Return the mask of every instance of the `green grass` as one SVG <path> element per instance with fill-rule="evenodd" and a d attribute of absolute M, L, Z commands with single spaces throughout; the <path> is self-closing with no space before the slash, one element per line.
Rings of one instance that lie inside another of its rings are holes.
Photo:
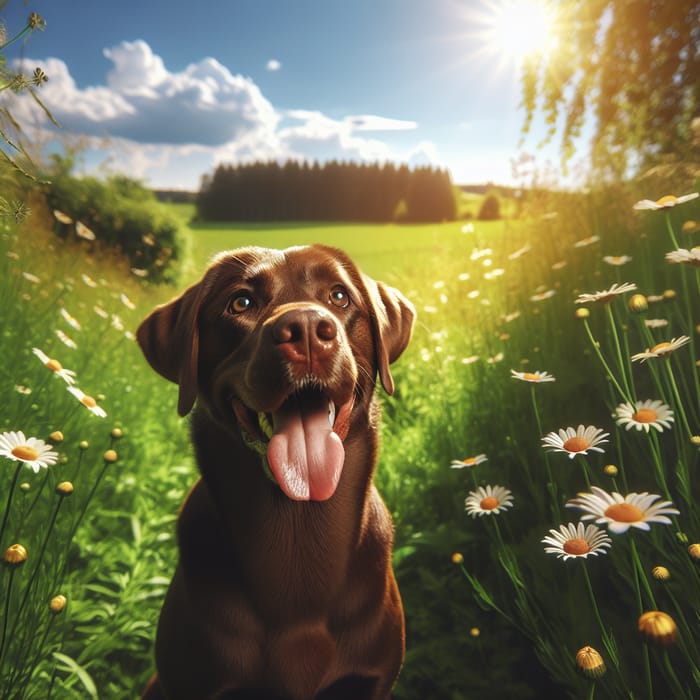
<path fill-rule="evenodd" d="M 180 288 L 198 279 L 212 253 L 248 244 L 278 247 L 318 242 L 344 247 L 366 272 L 401 289 L 417 305 L 418 321 L 411 346 L 392 369 L 398 390 L 392 399 L 383 395 L 383 439 L 377 483 L 395 517 L 396 568 L 408 616 L 408 656 L 395 696 L 404 700 L 484 697 L 587 696 L 592 682 L 573 672 L 575 650 L 588 643 L 603 653 L 609 670 L 595 697 L 621 697 L 626 683 L 639 696 L 646 695 L 646 657 L 657 687 L 693 697 L 692 650 L 699 645 L 692 624 L 700 578 L 680 536 L 699 542 L 697 452 L 679 418 L 683 412 L 691 432 L 700 433 L 695 341 L 679 351 L 667 365 L 630 365 L 628 356 L 666 338 L 696 334 L 699 280 L 693 270 L 664 264 L 663 255 L 670 247 L 662 213 L 631 220 L 631 201 L 607 196 L 591 202 L 580 196 L 559 207 L 559 215 L 519 222 L 473 223 L 473 230 L 458 222 L 421 226 L 364 226 L 333 224 L 258 226 L 192 224 Z M 64 432 L 59 463 L 38 473 L 20 469 L 29 491 L 11 488 L 18 464 L 0 457 L 0 509 L 11 507 L 0 551 L 16 541 L 26 545 L 30 559 L 21 569 L 0 569 L 1 620 L 11 630 L 0 665 L 0 698 L 135 697 L 151 672 L 155 622 L 175 563 L 174 522 L 178 506 L 196 476 L 185 421 L 176 418 L 176 389 L 148 368 L 129 333 L 155 304 L 180 290 L 142 286 L 116 257 L 97 255 L 86 242 L 53 240 L 39 212 L 18 232 L 8 227 L 0 240 L 0 308 L 3 312 L 0 428 L 46 439 L 55 429 Z M 681 515 L 671 528 L 660 524 L 635 538 L 644 575 L 630 567 L 629 538 L 617 537 L 609 556 L 563 563 L 542 552 L 541 537 L 573 513 L 564 510 L 565 501 L 587 485 L 583 476 L 604 488 L 662 493 L 664 475 Z M 672 428 L 655 437 L 617 430 L 611 415 L 620 399 L 574 311 L 576 295 L 633 280 L 647 296 L 677 290 L 642 314 L 631 313 L 622 298 L 612 304 L 613 325 L 600 305 L 591 305 L 590 329 L 618 382 L 624 374 L 642 398 L 659 398 L 673 406 L 677 419 Z M 636 635 L 636 580 L 644 605 L 651 605 L 646 584 L 659 608 L 674 614 L 681 631 L 681 644 L 670 653 L 684 690 L 680 693 L 661 651 L 646 651 Z M 612 433 L 604 455 L 591 454 L 585 464 L 541 451 L 541 434 L 578 423 L 597 425 Z M 511 488 L 516 505 L 504 514 L 472 520 L 463 513 L 467 492 L 490 483 Z M 36 346 L 77 373 L 78 386 L 98 398 L 108 418 L 93 417 L 30 352 Z M 586 565 L 615 646 L 597 626 L 578 563 Z M 558 381 L 533 388 L 511 378 L 510 368 L 549 371 Z M 489 461 L 472 470 L 450 469 L 451 461 L 484 453 Z M 51 618 L 46 602 L 59 591 L 68 597 L 66 611 Z M 75 493 L 57 510 L 56 484 L 67 479 L 74 483 Z M 647 572 L 660 563 L 672 570 L 671 584 L 663 588 Z M 601 256 L 627 253 L 635 259 L 623 268 L 607 266 Z M 641 321 L 654 316 L 668 319 L 667 328 L 649 331 Z M 675 226 L 699 213 L 679 208 L 672 214 Z M 68 349 L 56 336 L 57 328 L 71 335 L 78 347 Z M 104 463 L 103 452 L 112 445 L 120 454 L 117 463 Z M 619 466 L 617 483 L 601 472 L 607 462 Z M 673 368 L 680 400 L 676 399 L 664 367 Z M 67 326 L 61 307 L 80 322 L 81 331 Z M 451 562 L 453 552 L 464 554 L 464 573 Z M 125 433 L 117 443 L 109 434 L 115 425 Z M 193 209 L 174 207 L 185 222 Z"/>

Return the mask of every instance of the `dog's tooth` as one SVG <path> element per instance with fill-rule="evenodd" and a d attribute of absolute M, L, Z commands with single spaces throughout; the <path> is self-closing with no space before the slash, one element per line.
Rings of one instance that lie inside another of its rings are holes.
<path fill-rule="evenodd" d="M 332 428 L 334 424 L 336 411 L 335 404 L 331 401 L 328 406 L 328 418 L 330 427 Z"/>

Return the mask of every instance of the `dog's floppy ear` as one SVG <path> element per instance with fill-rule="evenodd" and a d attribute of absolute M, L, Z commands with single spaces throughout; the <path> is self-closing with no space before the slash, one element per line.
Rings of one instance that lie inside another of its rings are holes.
<path fill-rule="evenodd" d="M 397 290 L 381 282 L 377 282 L 363 274 L 363 279 L 370 303 L 370 311 L 375 339 L 378 373 L 383 387 L 389 395 L 393 394 L 394 384 L 389 367 L 401 354 L 407 346 L 411 337 L 416 314 L 413 304 Z"/>
<path fill-rule="evenodd" d="M 158 307 L 141 323 L 137 331 L 137 340 L 149 364 L 160 374 L 167 379 L 179 385 L 178 412 L 180 416 L 186 415 L 192 409 L 198 392 L 197 374 L 199 341 L 198 324 L 198 314 L 204 295 L 203 282 L 189 288 L 180 296 L 168 303 Z"/>

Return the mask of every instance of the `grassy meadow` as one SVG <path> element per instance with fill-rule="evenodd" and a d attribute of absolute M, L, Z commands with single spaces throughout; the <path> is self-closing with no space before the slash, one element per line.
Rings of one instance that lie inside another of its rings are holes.
<path fill-rule="evenodd" d="M 19 227 L 7 222 L 0 237 L 1 383 L 0 431 L 47 442 L 32 443 L 36 459 L 51 463 L 33 468 L 27 453 L 0 452 L 0 549 L 6 553 L 0 579 L 0 698 L 134 698 L 152 672 L 152 645 L 158 613 L 175 562 L 174 525 L 177 509 L 195 475 L 185 420 L 176 417 L 176 390 L 151 372 L 135 344 L 132 332 L 150 309 L 198 278 L 213 252 L 250 244 L 279 247 L 320 241 L 346 249 L 366 272 L 401 289 L 417 306 L 418 320 L 412 344 L 393 370 L 397 391 L 383 399 L 383 440 L 377 481 L 396 523 L 395 563 L 407 616 L 408 652 L 396 699 L 697 697 L 700 692 L 698 614 L 700 610 L 699 403 L 698 379 L 700 267 L 666 262 L 666 252 L 698 246 L 700 211 L 697 199 L 658 211 L 633 211 L 633 203 L 644 196 L 655 200 L 668 192 L 631 193 L 621 188 L 615 192 L 561 196 L 523 220 L 461 221 L 421 226 L 330 224 L 238 225 L 188 224 L 178 286 L 153 286 L 132 276 L 124 262 L 75 237 L 55 238 L 50 217 L 39 208 Z M 596 489 L 620 493 L 625 515 L 600 523 L 600 533 L 569 532 L 547 553 L 542 539 L 587 512 L 570 500 Z M 606 533 L 606 525 L 633 522 L 651 528 Z M 188 223 L 192 208 L 170 205 Z M 68 392 L 79 386 L 83 400 Z"/>

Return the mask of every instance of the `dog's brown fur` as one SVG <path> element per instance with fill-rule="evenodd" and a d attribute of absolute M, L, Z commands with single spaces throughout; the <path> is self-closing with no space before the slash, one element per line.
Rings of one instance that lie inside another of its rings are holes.
<path fill-rule="evenodd" d="M 400 293 L 363 275 L 343 252 L 319 245 L 277 251 L 249 247 L 219 255 L 201 280 L 175 300 L 156 309 L 138 328 L 137 339 L 149 363 L 164 377 L 179 384 L 179 413 L 185 416 L 198 401 L 192 417 L 192 436 L 201 477 L 186 499 L 178 519 L 179 562 L 162 610 L 156 641 L 157 675 L 143 694 L 149 700 L 265 699 L 270 700 L 388 699 L 404 656 L 404 621 L 400 597 L 391 566 L 393 531 L 390 515 L 372 482 L 378 443 L 378 411 L 374 396 L 376 375 L 388 393 L 394 392 L 389 366 L 409 343 L 414 317 L 413 307 Z M 337 407 L 335 435 L 327 435 L 332 453 L 342 443 L 344 458 L 337 483 L 321 470 L 322 478 L 293 479 L 267 473 L 257 447 L 264 443 L 255 414 L 276 412 L 294 392 L 309 392 L 315 402 L 320 392 Z"/>

